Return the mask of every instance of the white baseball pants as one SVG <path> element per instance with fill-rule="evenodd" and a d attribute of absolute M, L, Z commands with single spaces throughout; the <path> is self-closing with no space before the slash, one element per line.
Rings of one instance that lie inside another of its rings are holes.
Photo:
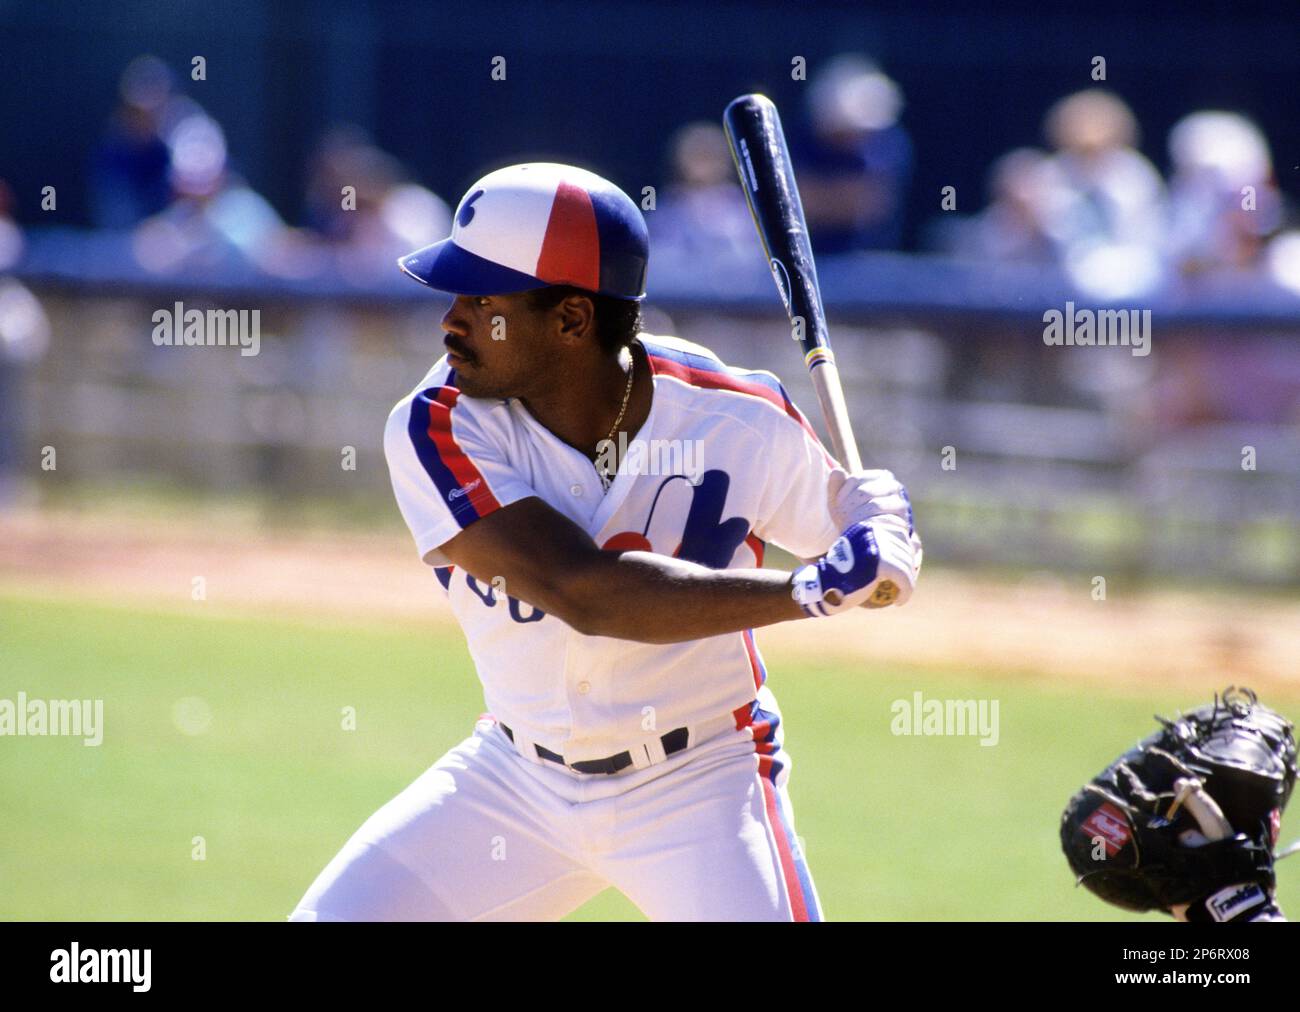
<path fill-rule="evenodd" d="M 791 763 L 781 747 L 778 710 L 765 686 L 751 724 L 721 732 L 654 765 L 610 775 L 577 773 L 557 764 L 523 759 L 492 717 L 480 718 L 473 733 L 365 822 L 311 885 L 289 919 L 300 921 L 556 920 L 612 885 L 654 920 L 770 921 L 821 920 L 820 906 L 796 836 L 786 784 Z"/>

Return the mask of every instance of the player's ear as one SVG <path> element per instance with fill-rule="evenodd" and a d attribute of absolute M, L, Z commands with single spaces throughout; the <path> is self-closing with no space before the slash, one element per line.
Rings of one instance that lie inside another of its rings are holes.
<path fill-rule="evenodd" d="M 565 297 L 555 308 L 560 335 L 566 338 L 585 341 L 595 334 L 595 309 L 593 301 L 589 296 L 576 292 Z"/>

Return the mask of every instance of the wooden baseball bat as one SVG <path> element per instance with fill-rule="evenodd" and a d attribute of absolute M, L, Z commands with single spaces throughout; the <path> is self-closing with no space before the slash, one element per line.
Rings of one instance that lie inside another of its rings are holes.
<path fill-rule="evenodd" d="M 746 94 L 730 102 L 723 115 L 723 123 L 745 196 L 775 281 L 792 326 L 792 336 L 800 341 L 836 457 L 850 473 L 862 468 L 831 346 L 806 222 L 780 118 L 774 104 L 762 94 Z"/>

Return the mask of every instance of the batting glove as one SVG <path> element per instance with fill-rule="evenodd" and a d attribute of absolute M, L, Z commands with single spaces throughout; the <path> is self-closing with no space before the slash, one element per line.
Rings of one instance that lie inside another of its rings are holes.
<path fill-rule="evenodd" d="M 792 596 L 810 616 L 823 617 L 857 606 L 873 608 L 904 604 L 911 596 L 919 564 L 914 558 L 911 535 L 899 518 L 886 516 L 871 521 L 850 524 L 823 557 L 798 569 L 793 575 Z"/>
<path fill-rule="evenodd" d="M 856 522 L 869 522 L 878 518 L 891 517 L 906 525 L 912 556 L 912 571 L 911 584 L 915 584 L 923 560 L 923 544 L 915 529 L 914 516 L 907 490 L 889 470 L 865 470 L 849 473 L 837 466 L 828 474 L 828 503 L 832 519 L 841 530 Z"/>
<path fill-rule="evenodd" d="M 837 466 L 828 474 L 828 506 L 836 526 L 842 530 L 854 523 L 868 521 L 883 515 L 894 516 L 906 523 L 910 534 L 914 531 L 914 518 L 907 490 L 889 470 L 866 470 L 849 473 Z"/>

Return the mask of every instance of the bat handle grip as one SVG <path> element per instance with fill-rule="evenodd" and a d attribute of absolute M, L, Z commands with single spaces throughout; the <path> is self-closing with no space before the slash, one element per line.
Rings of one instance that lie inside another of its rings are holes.
<path fill-rule="evenodd" d="M 851 473 L 862 469 L 861 459 L 853 432 L 837 368 L 833 359 L 828 356 L 811 366 L 811 377 L 829 433 L 834 457 Z"/>

